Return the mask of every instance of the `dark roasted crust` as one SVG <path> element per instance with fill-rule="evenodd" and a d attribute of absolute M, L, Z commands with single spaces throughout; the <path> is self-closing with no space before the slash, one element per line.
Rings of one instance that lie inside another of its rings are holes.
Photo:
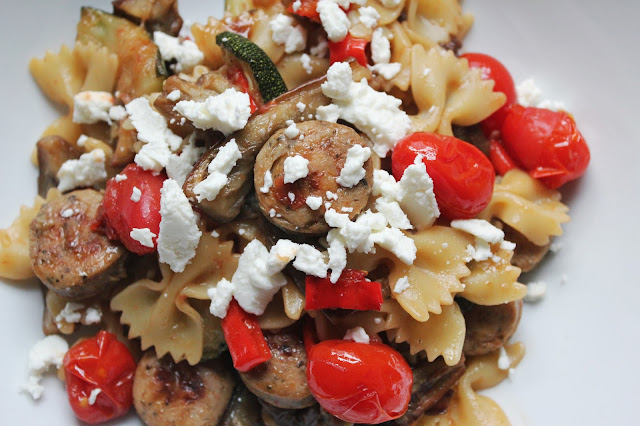
<path fill-rule="evenodd" d="M 46 197 L 48 190 L 57 187 L 58 183 L 57 173 L 64 162 L 68 160 L 80 158 L 81 151 L 59 136 L 51 136 L 47 136 L 39 140 L 36 145 L 39 171 L 38 180 L 38 194 L 43 197 Z"/>
<path fill-rule="evenodd" d="M 522 311 L 522 299 L 508 303 L 492 306 L 484 306 L 471 303 L 469 308 L 463 312 L 467 326 L 463 351 L 466 356 L 477 356 L 486 354 L 498 349 L 504 345 L 516 330 L 519 323 Z"/>

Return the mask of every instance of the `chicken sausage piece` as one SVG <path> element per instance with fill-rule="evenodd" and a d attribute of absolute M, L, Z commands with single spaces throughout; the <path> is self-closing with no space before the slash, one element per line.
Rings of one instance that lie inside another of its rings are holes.
<path fill-rule="evenodd" d="M 520 268 L 524 272 L 528 272 L 535 268 L 548 252 L 550 248 L 550 243 L 542 246 L 538 246 L 530 241 L 522 234 L 508 225 L 503 224 L 503 230 L 505 233 L 505 240 L 512 242 L 516 244 L 513 257 L 511 260 L 512 265 Z"/>
<path fill-rule="evenodd" d="M 44 204 L 31 224 L 29 240 L 30 258 L 35 275 L 50 289 L 61 296 L 70 299 L 82 299 L 98 295 L 110 284 L 118 281 L 127 275 L 124 266 L 127 251 L 120 244 L 110 240 L 104 235 L 92 230 L 102 201 L 102 195 L 95 190 L 86 189 L 71 192 Z"/>
<path fill-rule="evenodd" d="M 193 366 L 184 361 L 176 364 L 169 356 L 158 359 L 153 351 L 149 351 L 143 357 L 136 367 L 133 386 L 133 400 L 137 413 L 146 424 L 156 426 L 185 425 L 194 426 L 203 425 L 216 425 L 222 418 L 231 399 L 235 383 L 229 368 L 217 360 L 210 361 Z"/>
<path fill-rule="evenodd" d="M 485 306 L 474 304 L 470 304 L 470 308 L 463 313 L 466 324 L 466 333 L 463 351 L 466 356 L 475 356 L 487 354 L 502 347 L 514 333 L 520 320 L 523 304 L 522 299 L 508 303 L 492 306 Z"/>
<path fill-rule="evenodd" d="M 259 152 L 254 168 L 254 184 L 260 207 L 264 215 L 275 225 L 288 232 L 307 234 L 318 234 L 327 232 L 330 228 L 324 220 L 325 202 L 331 202 L 331 208 L 340 213 L 347 212 L 351 220 L 358 215 L 368 202 L 373 182 L 373 167 L 371 157 L 364 163 L 365 177 L 352 188 L 341 186 L 336 180 L 344 166 L 348 149 L 357 144 L 366 147 L 367 143 L 351 127 L 324 121 L 306 121 L 297 124 L 300 135 L 294 138 L 287 137 L 285 128 L 275 132 Z M 284 165 L 286 158 L 295 156 L 301 156 L 308 161 L 308 175 L 291 183 L 284 183 Z M 320 206 L 315 210 L 305 203 L 308 196 L 318 197 L 322 199 Z M 273 185 L 265 192 L 264 182 L 267 171 L 272 175 Z"/>
<path fill-rule="evenodd" d="M 60 136 L 47 136 L 39 140 L 36 145 L 39 171 L 38 180 L 38 194 L 43 197 L 46 197 L 48 190 L 57 186 L 59 182 L 57 176 L 57 174 L 63 163 L 71 159 L 78 159 L 82 153 L 79 149 L 74 146 L 61 137 Z"/>
<path fill-rule="evenodd" d="M 265 332 L 265 338 L 272 354 L 271 359 L 248 372 L 239 374 L 249 390 L 268 403 L 277 407 L 291 409 L 299 409 L 311 406 L 316 402 L 307 386 L 306 373 L 307 357 L 299 329 L 294 326 L 282 330 L 276 334 Z"/>

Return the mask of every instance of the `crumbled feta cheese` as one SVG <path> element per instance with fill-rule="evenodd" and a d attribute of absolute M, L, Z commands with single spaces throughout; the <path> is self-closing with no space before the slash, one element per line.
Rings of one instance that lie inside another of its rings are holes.
<path fill-rule="evenodd" d="M 279 239 L 275 245 L 271 249 L 269 258 L 267 262 L 267 272 L 270 276 L 283 270 L 287 265 L 290 262 L 295 258 L 299 250 L 299 246 L 298 244 L 286 239 Z"/>
<path fill-rule="evenodd" d="M 69 208 L 62 211 L 61 211 L 60 215 L 61 217 L 66 218 L 72 217 L 75 213 L 75 212 L 73 209 Z"/>
<path fill-rule="evenodd" d="M 83 134 L 84 135 L 80 135 L 77 140 L 76 143 L 79 147 L 84 147 L 84 146 L 89 139 L 89 137 L 88 136 Z"/>
<path fill-rule="evenodd" d="M 51 367 L 60 368 L 64 357 L 69 348 L 68 344 L 60 335 L 50 335 L 37 342 L 31 349 L 28 356 L 28 378 L 27 383 L 23 385 L 21 389 L 32 396 L 33 400 L 38 400 L 44 392 L 44 388 L 40 382 L 43 376 Z"/>
<path fill-rule="evenodd" d="M 397 6 L 401 3 L 401 0 L 380 0 L 383 6 L 387 8 L 393 8 Z"/>
<path fill-rule="evenodd" d="M 263 186 L 259 189 L 261 193 L 268 193 L 273 184 L 273 180 L 271 172 L 268 169 L 265 173 L 263 181 Z"/>
<path fill-rule="evenodd" d="M 340 277 L 347 263 L 347 254 L 344 242 L 335 229 L 329 232 L 327 236 L 327 240 L 329 244 L 328 253 L 329 256 L 328 267 L 331 271 L 330 280 L 332 283 L 336 283 Z"/>
<path fill-rule="evenodd" d="M 136 202 L 136 203 L 140 201 L 141 197 L 142 194 L 140 189 L 134 186 L 132 190 L 131 198 L 130 196 L 131 201 Z"/>
<path fill-rule="evenodd" d="M 148 228 L 133 228 L 130 233 L 130 237 L 134 240 L 140 243 L 142 246 L 151 248 L 154 247 L 153 239 L 157 236 Z"/>
<path fill-rule="evenodd" d="M 242 156 L 234 139 L 232 139 L 220 148 L 215 158 L 210 163 L 208 167 L 208 176 L 194 187 L 193 191 L 199 201 L 206 200 L 211 201 L 215 199 L 220 191 L 228 182 L 228 175 L 238 161 Z"/>
<path fill-rule="evenodd" d="M 179 155 L 172 153 L 169 158 L 166 165 L 166 170 L 168 177 L 174 179 L 181 186 L 183 185 L 188 175 L 192 170 L 196 162 L 198 161 L 205 151 L 205 147 L 197 147 L 195 141 L 195 132 L 189 138 L 186 144 L 183 146 L 182 151 Z"/>
<path fill-rule="evenodd" d="M 94 405 L 97 399 L 97 396 L 103 391 L 99 388 L 94 388 L 90 393 L 89 397 L 88 398 L 88 403 L 90 406 Z"/>
<path fill-rule="evenodd" d="M 318 107 L 316 111 L 316 119 L 319 120 L 331 122 L 336 123 L 340 117 L 340 109 L 337 105 L 331 104 L 330 105 L 322 106 Z"/>
<path fill-rule="evenodd" d="M 297 0 L 292 3 L 292 8 L 293 12 L 297 12 L 298 10 L 301 6 L 301 0 Z"/>
<path fill-rule="evenodd" d="M 375 204 L 376 210 L 382 214 L 390 225 L 399 229 L 414 229 L 409 219 L 402 209 L 398 202 L 394 200 L 391 200 L 381 197 L 376 200 Z"/>
<path fill-rule="evenodd" d="M 115 177 L 115 181 L 118 183 L 128 179 L 127 175 L 121 174 L 117 174 Z"/>
<path fill-rule="evenodd" d="M 371 155 L 371 149 L 357 144 L 348 149 L 346 160 L 338 178 L 336 180 L 341 186 L 350 188 L 358 184 L 365 176 L 366 172 L 364 168 L 364 165 Z"/>
<path fill-rule="evenodd" d="M 566 106 L 561 102 L 551 100 L 543 99 L 541 90 L 538 87 L 533 79 L 529 78 L 517 85 L 516 90 L 518 103 L 526 107 L 546 108 L 554 111 L 565 110 Z"/>
<path fill-rule="evenodd" d="M 85 309 L 85 305 L 81 303 L 73 302 L 68 302 L 61 311 L 56 316 L 54 320 L 56 324 L 59 328 L 62 322 L 73 323 L 78 323 L 82 318 L 82 313 L 81 311 Z"/>
<path fill-rule="evenodd" d="M 307 177 L 309 172 L 308 167 L 309 161 L 300 155 L 296 155 L 292 157 L 287 157 L 284 161 L 284 184 L 292 183 L 299 179 Z"/>
<path fill-rule="evenodd" d="M 179 100 L 181 96 L 181 93 L 179 89 L 175 89 L 167 95 L 167 99 L 171 100 L 169 101 L 174 101 L 174 102 Z"/>
<path fill-rule="evenodd" d="M 342 207 L 341 210 L 343 212 L 349 213 L 353 212 L 353 208 L 351 207 Z"/>
<path fill-rule="evenodd" d="M 338 199 L 338 195 L 337 194 L 330 191 L 326 191 L 326 196 L 328 200 L 336 200 Z"/>
<path fill-rule="evenodd" d="M 390 80 L 396 76 L 400 72 L 401 68 L 401 63 L 395 63 L 379 64 L 373 65 L 369 65 L 368 68 L 375 73 L 381 76 L 386 80 Z"/>
<path fill-rule="evenodd" d="M 326 39 L 322 38 L 318 41 L 317 45 L 311 47 L 310 50 L 311 55 L 318 57 L 326 57 L 328 53 L 328 42 Z"/>
<path fill-rule="evenodd" d="M 127 116 L 126 108 L 120 105 L 116 105 L 109 108 L 108 114 L 110 119 L 114 121 L 119 121 L 125 119 Z"/>
<path fill-rule="evenodd" d="M 370 6 L 360 7 L 358 10 L 359 17 L 358 18 L 360 22 L 368 28 L 374 28 L 377 24 L 378 20 L 380 19 L 380 15 L 374 7 Z"/>
<path fill-rule="evenodd" d="M 322 197 L 316 196 L 308 196 L 305 201 L 309 208 L 313 210 L 318 210 L 321 206 L 323 201 Z"/>
<path fill-rule="evenodd" d="M 322 25 L 326 32 L 330 41 L 337 42 L 343 40 L 347 34 L 350 28 L 350 21 L 346 13 L 342 10 L 338 4 L 331 0 L 320 0 L 317 5 L 316 10 L 319 14 Z"/>
<path fill-rule="evenodd" d="M 230 88 L 221 94 L 209 97 L 203 101 L 185 100 L 178 102 L 174 109 L 191 121 L 196 128 L 203 130 L 212 129 L 220 131 L 226 135 L 228 135 L 237 130 L 244 128 L 251 114 L 251 108 L 249 94 Z"/>
<path fill-rule="evenodd" d="M 292 139 L 293 139 L 297 138 L 300 134 L 300 130 L 299 130 L 294 122 L 288 119 L 287 123 L 288 127 L 285 129 L 284 134 L 287 138 Z"/>
<path fill-rule="evenodd" d="M 497 244 L 503 241 L 505 235 L 504 232 L 487 221 L 480 219 L 466 219 L 462 220 L 453 220 L 450 227 L 461 230 L 477 237 L 491 244 Z"/>
<path fill-rule="evenodd" d="M 394 289 L 394 293 L 399 294 L 403 293 L 404 291 L 410 287 L 409 278 L 406 276 L 399 278 L 396 282 Z"/>
<path fill-rule="evenodd" d="M 272 40 L 277 44 L 284 45 L 285 51 L 286 54 L 304 50 L 306 46 L 306 31 L 303 26 L 299 25 L 294 26 L 294 20 L 289 16 L 280 13 L 270 20 L 269 24 L 272 34 Z"/>
<path fill-rule="evenodd" d="M 498 361 L 498 368 L 505 371 L 510 369 L 511 363 L 510 357 L 504 347 L 503 345 L 500 349 Z"/>
<path fill-rule="evenodd" d="M 273 218 L 274 217 L 276 217 L 276 213 L 275 209 L 271 208 L 269 211 L 269 216 Z"/>
<path fill-rule="evenodd" d="M 172 179 L 166 179 L 161 190 L 161 218 L 159 234 L 157 240 L 157 246 L 160 262 L 168 264 L 174 272 L 182 272 L 191 259 L 195 256 L 201 233 L 197 224 L 198 218 L 187 198 L 176 181 Z"/>
<path fill-rule="evenodd" d="M 77 94 L 73 97 L 74 105 L 72 122 L 82 124 L 92 124 L 103 121 L 111 123 L 111 119 L 109 115 L 110 108 L 114 105 L 115 99 L 111 93 L 99 91 L 84 91 Z"/>
<path fill-rule="evenodd" d="M 172 67 L 176 73 L 187 71 L 199 64 L 204 60 L 204 55 L 193 41 L 189 40 L 181 40 L 177 37 L 173 37 L 160 31 L 154 31 L 153 36 L 154 42 L 158 47 L 160 54 L 165 62 L 174 60 L 177 62 Z"/>
<path fill-rule="evenodd" d="M 372 33 L 371 47 L 371 51 L 372 59 L 375 64 L 386 64 L 390 62 L 391 57 L 390 42 L 385 33 L 383 28 L 378 28 Z"/>
<path fill-rule="evenodd" d="M 551 244 L 549 248 L 552 253 L 557 253 L 563 248 L 563 244 L 562 242 L 557 240 L 558 239 L 554 239 Z"/>
<path fill-rule="evenodd" d="M 304 112 L 306 108 L 306 104 L 305 104 L 302 102 L 298 102 L 296 105 L 297 110 L 301 113 L 303 113 Z"/>
<path fill-rule="evenodd" d="M 366 331 L 365 331 L 363 327 L 358 326 L 354 328 L 349 329 L 346 333 L 343 340 L 348 340 L 353 341 L 357 343 L 361 343 L 370 344 L 370 338 Z"/>
<path fill-rule="evenodd" d="M 535 281 L 527 283 L 527 293 L 524 298 L 524 302 L 529 303 L 534 303 L 538 302 L 543 299 L 546 294 L 546 289 L 547 287 L 545 281 Z"/>
<path fill-rule="evenodd" d="M 102 312 L 94 307 L 88 307 L 85 312 L 85 316 L 84 320 L 85 324 L 95 324 L 100 323 L 102 319 Z"/>
<path fill-rule="evenodd" d="M 313 71 L 313 67 L 311 63 L 311 57 L 307 54 L 305 53 L 300 56 L 300 61 L 302 65 L 303 68 L 307 74 L 311 74 Z"/>
<path fill-rule="evenodd" d="M 90 187 L 106 180 L 107 176 L 105 165 L 105 153 L 100 149 L 95 149 L 90 152 L 81 155 L 79 159 L 73 159 L 65 161 L 60 168 L 57 174 L 59 182 L 57 187 L 59 191 L 64 192 L 80 187 Z"/>
<path fill-rule="evenodd" d="M 297 255 L 293 263 L 293 267 L 309 275 L 312 275 L 321 278 L 325 278 L 327 274 L 328 265 L 325 263 L 323 254 L 312 246 L 307 244 L 301 244 L 299 246 Z"/>
<path fill-rule="evenodd" d="M 293 203 L 295 200 L 295 194 L 291 192 L 290 191 L 287 195 L 291 203 Z"/>
<path fill-rule="evenodd" d="M 141 167 L 146 170 L 161 171 L 166 165 L 171 153 L 179 148 L 182 142 L 182 138 L 174 134 L 168 127 L 165 118 L 159 113 L 152 108 L 149 102 L 146 98 L 140 97 L 128 103 L 125 107 L 133 125 L 137 132 L 137 139 L 146 143 L 135 156 L 135 162 Z"/>
<path fill-rule="evenodd" d="M 226 317 L 229 305 L 232 299 L 234 287 L 232 283 L 224 278 L 217 283 L 216 287 L 210 287 L 207 291 L 207 295 L 211 302 L 209 310 L 211 314 L 215 315 L 217 317 L 222 318 Z"/>
<path fill-rule="evenodd" d="M 400 108 L 402 101 L 383 92 L 377 92 L 369 86 L 366 79 L 362 79 L 359 83 L 352 82 L 352 71 L 347 63 L 334 63 L 327 73 L 327 81 L 322 84 L 323 93 L 333 99 L 333 103 L 339 107 L 341 118 L 351 123 L 370 138 L 374 143 L 373 151 L 381 157 L 385 157 L 394 144 L 406 135 L 411 125 L 410 117 Z"/>
<path fill-rule="evenodd" d="M 396 228 L 386 228 L 382 230 L 383 231 L 371 233 L 370 240 L 374 243 L 386 249 L 394 254 L 399 259 L 406 264 L 412 264 L 416 257 L 417 249 L 413 240 Z"/>

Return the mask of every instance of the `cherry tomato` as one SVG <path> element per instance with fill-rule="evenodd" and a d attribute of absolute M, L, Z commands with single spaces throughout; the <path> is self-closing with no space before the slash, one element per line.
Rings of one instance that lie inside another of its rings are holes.
<path fill-rule="evenodd" d="M 505 94 L 507 99 L 504 105 L 481 123 L 484 133 L 489 138 L 493 132 L 501 129 L 508 110 L 511 105 L 517 102 L 517 97 L 514 82 L 509 72 L 503 64 L 496 59 L 488 55 L 479 53 L 467 53 L 460 56 L 467 59 L 471 68 L 478 68 L 481 70 L 482 78 L 486 80 L 491 79 L 495 81 L 494 92 L 501 92 Z"/>
<path fill-rule="evenodd" d="M 161 189 L 166 178 L 164 173 L 155 174 L 151 171 L 147 171 L 134 164 L 130 164 L 119 174 L 127 178 L 119 181 L 115 178 L 111 179 L 107 184 L 102 204 L 102 217 L 106 226 L 106 232 L 109 238 L 120 240 L 129 251 L 141 255 L 152 253 L 156 250 L 157 238 L 161 218 L 160 213 L 160 207 Z M 134 228 L 142 229 L 147 228 L 156 236 L 152 239 L 154 246 L 150 247 L 144 246 L 129 235 Z M 140 192 L 140 198 L 138 202 L 131 200 L 136 187 Z"/>
<path fill-rule="evenodd" d="M 131 407 L 133 379 L 136 367 L 135 361 L 125 346 L 112 334 L 101 330 L 95 337 L 84 340 L 72 347 L 65 356 L 63 361 L 68 398 L 73 411 L 80 420 L 92 424 L 104 422 L 126 414 Z"/>
<path fill-rule="evenodd" d="M 426 166 L 427 172 L 433 180 L 434 191 L 438 205 L 443 216 L 449 219 L 464 219 L 474 217 L 487 206 L 492 196 L 495 177 L 494 167 L 484 154 L 477 148 L 471 144 L 451 136 L 423 132 L 412 134 L 398 142 L 392 154 L 392 169 L 394 177 L 399 180 L 407 167 L 413 163 L 417 155 L 422 155 L 422 160 Z"/>
<path fill-rule="evenodd" d="M 353 56 L 361 66 L 367 67 L 367 58 L 365 50 L 368 43 L 366 39 L 354 37 L 349 34 L 341 41 L 337 42 L 329 42 L 330 62 L 332 64 L 336 62 L 342 62 Z"/>
<path fill-rule="evenodd" d="M 503 143 L 507 151 L 516 162 L 533 177 L 539 179 L 547 186 L 553 189 L 557 188 L 569 181 L 577 178 L 585 172 L 590 160 L 590 152 L 585 140 L 579 131 L 573 118 L 566 112 L 514 105 L 509 112 L 505 120 L 502 130 Z"/>
<path fill-rule="evenodd" d="M 497 173 L 502 176 L 512 169 L 517 167 L 514 162 L 509 155 L 501 142 L 495 139 L 490 140 L 488 155 L 489 159 L 493 165 Z"/>
<path fill-rule="evenodd" d="M 376 424 L 395 419 L 401 416 L 406 412 L 411 396 L 411 389 L 413 381 L 413 374 L 408 364 L 398 352 L 383 344 L 369 344 L 338 340 L 327 340 L 313 346 L 308 353 L 307 379 L 310 390 L 323 409 L 344 421 L 356 423 Z"/>

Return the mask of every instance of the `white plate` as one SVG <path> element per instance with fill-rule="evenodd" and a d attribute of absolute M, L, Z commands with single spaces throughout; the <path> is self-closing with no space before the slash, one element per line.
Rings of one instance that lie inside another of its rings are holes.
<path fill-rule="evenodd" d="M 572 222 L 565 226 L 561 252 L 549 257 L 537 274 L 522 279 L 547 281 L 548 296 L 536 306 L 526 305 L 517 338 L 527 344 L 527 355 L 511 379 L 487 393 L 500 402 L 514 424 L 541 425 L 568 425 L 637 424 L 638 386 L 640 379 L 637 357 L 640 352 L 639 310 L 640 286 L 637 276 L 640 199 L 640 145 L 637 140 L 640 91 L 636 76 L 639 68 L 637 21 L 640 5 L 627 0 L 618 2 L 557 0 L 466 0 L 463 7 L 477 18 L 464 50 L 490 53 L 506 64 L 517 82 L 533 76 L 548 98 L 564 101 L 589 143 L 593 159 L 585 177 L 562 190 L 571 210 Z M 0 89 L 3 121 L 0 164 L 0 228 L 10 225 L 21 203 L 30 204 L 36 192 L 36 173 L 28 158 L 43 128 L 60 113 L 40 92 L 28 72 L 28 59 L 73 41 L 81 2 L 70 0 L 3 2 L 0 20 L 3 35 L 0 53 L 4 63 Z M 42 299 L 37 284 L 10 283 L 0 286 L 0 325 L 5 341 L 0 356 L 2 424 L 36 424 L 65 425 L 77 423 L 67 403 L 63 385 L 51 376 L 45 381 L 46 391 L 41 401 L 35 403 L 17 390 L 25 379 L 26 359 L 30 346 L 41 338 Z M 214 1 L 181 1 L 181 14 L 188 19 L 203 22 L 208 15 L 220 15 L 222 6 Z M 105 0 L 85 3 L 111 10 Z M 560 282 L 566 273 L 566 285 Z M 129 423 L 138 423 L 131 415 Z"/>

